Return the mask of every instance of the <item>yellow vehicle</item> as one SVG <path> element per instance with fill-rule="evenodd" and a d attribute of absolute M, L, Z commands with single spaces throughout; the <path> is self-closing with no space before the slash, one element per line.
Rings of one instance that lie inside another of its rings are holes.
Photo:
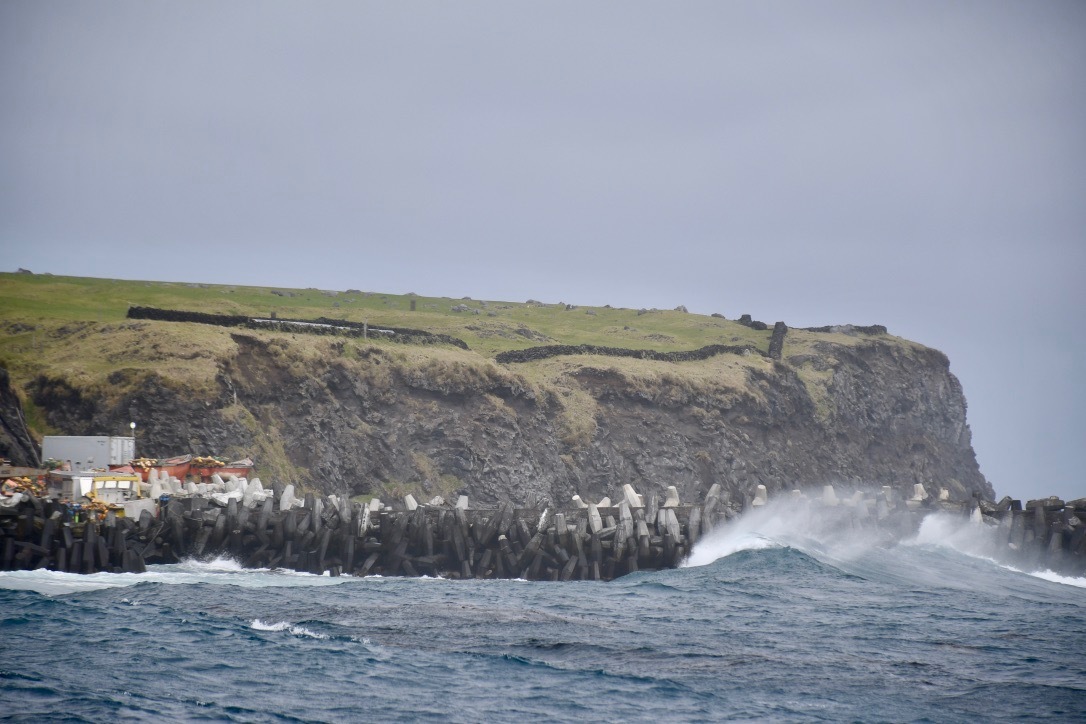
<path fill-rule="evenodd" d="M 147 509 L 154 514 L 156 502 L 144 496 L 141 486 L 142 480 L 140 474 L 130 473 L 86 471 L 88 472 L 62 474 L 59 493 L 62 498 L 76 502 L 85 501 L 90 504 L 112 510 L 119 516 L 138 517 L 141 510 Z"/>
<path fill-rule="evenodd" d="M 92 501 L 98 501 L 110 504 L 122 504 L 128 500 L 139 499 L 143 497 L 140 487 L 141 477 L 135 474 L 120 474 L 112 472 L 103 474 L 96 474 L 91 477 L 91 489 L 84 495 Z"/>

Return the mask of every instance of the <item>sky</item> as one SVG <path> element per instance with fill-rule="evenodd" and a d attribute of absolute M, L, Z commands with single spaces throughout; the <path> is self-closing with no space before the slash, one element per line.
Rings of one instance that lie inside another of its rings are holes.
<path fill-rule="evenodd" d="M 965 390 L 977 459 L 998 495 L 1086 497 L 1086 385 L 1082 361 L 1086 348 L 1086 2 L 954 1 L 473 2 L 52 2 L 5 0 L 0 10 L 0 269 L 100 277 L 344 289 L 504 300 L 688 309 L 804 326 L 846 323 L 887 325 L 890 332 L 945 351 Z"/>

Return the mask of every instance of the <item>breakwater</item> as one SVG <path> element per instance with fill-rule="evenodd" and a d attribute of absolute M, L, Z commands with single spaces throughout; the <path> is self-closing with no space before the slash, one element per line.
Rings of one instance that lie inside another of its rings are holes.
<path fill-rule="evenodd" d="M 279 568 L 328 575 L 442 576 L 448 578 L 519 578 L 531 580 L 608 580 L 639 571 L 678 567 L 700 539 L 742 516 L 714 484 L 700 504 L 680 504 L 672 487 L 661 501 L 654 492 L 647 500 L 625 485 L 618 505 L 585 503 L 577 496 L 565 507 L 504 504 L 489 510 L 470 509 L 463 498 L 455 507 L 438 500 L 420 506 L 408 495 L 401 510 L 310 493 L 296 499 L 291 485 L 263 488 L 258 480 L 232 479 L 209 485 L 154 483 L 156 494 L 165 488 L 175 491 L 140 500 L 123 517 L 113 510 L 98 512 L 28 492 L 17 492 L 0 504 L 0 567 L 4 570 L 43 568 L 73 573 L 142 572 L 150 564 L 227 555 L 249 568 Z M 836 528 L 870 531 L 893 543 L 915 534 L 925 516 L 938 511 L 971 520 L 988 533 L 993 554 L 1012 564 L 1081 576 L 1086 573 L 1086 499 L 1068 502 L 1053 498 L 1022 502 L 1006 498 L 1002 502 L 934 500 L 920 486 L 909 500 L 886 488 L 839 499 L 831 485 L 812 496 L 797 490 L 770 503 L 763 485 L 742 506 L 751 512 L 768 505 L 782 506 Z"/>

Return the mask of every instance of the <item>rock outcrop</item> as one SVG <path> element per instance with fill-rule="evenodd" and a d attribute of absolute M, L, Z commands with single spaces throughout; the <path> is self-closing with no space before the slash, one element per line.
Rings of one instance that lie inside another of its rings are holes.
<path fill-rule="evenodd" d="M 25 423 L 21 402 L 11 386 L 8 371 L 0 366 L 0 458 L 9 459 L 15 466 L 35 466 L 40 462 L 30 433 Z"/>
<path fill-rule="evenodd" d="M 26 389 L 51 426 L 67 434 L 93 434 L 139 420 L 139 454 L 162 457 L 184 452 L 253 455 L 264 477 L 306 485 L 327 493 L 444 496 L 466 493 L 481 504 L 536 497 L 567 502 L 574 493 L 597 498 L 617 494 L 625 483 L 660 498 L 673 485 L 683 500 L 699 500 L 715 482 L 736 502 L 752 495 L 760 484 L 772 493 L 801 485 L 874 483 L 908 491 L 918 482 L 932 489 L 947 488 L 955 498 L 995 497 L 974 459 L 962 390 L 942 353 L 888 337 L 826 341 L 792 349 L 782 341 L 773 351 L 780 360 L 737 351 L 697 363 L 573 356 L 549 375 L 527 375 L 522 364 L 501 365 L 471 352 L 440 350 L 408 354 L 377 345 L 353 347 L 329 338 L 326 354 L 302 358 L 288 339 L 242 329 L 232 334 L 233 352 L 220 362 L 217 377 L 197 387 L 171 378 L 168 368 L 111 376 L 109 396 L 99 388 L 80 389 L 65 379 L 38 377 Z M 686 365 L 703 365 L 695 376 Z"/>

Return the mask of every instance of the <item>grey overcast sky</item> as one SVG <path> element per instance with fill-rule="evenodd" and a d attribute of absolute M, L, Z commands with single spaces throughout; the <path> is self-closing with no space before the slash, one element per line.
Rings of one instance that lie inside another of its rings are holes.
<path fill-rule="evenodd" d="M 639 307 L 673 307 L 803 325 L 884 323 L 894 333 L 946 351 L 965 389 L 978 459 L 999 495 L 1085 497 L 1086 387 L 1083 377 L 1086 246 L 1086 2 L 1042 0 L 795 2 L 508 2 L 79 2 L 8 0 L 0 4 L 0 247 L 3 269 L 108 277 L 329 288 Z"/>

